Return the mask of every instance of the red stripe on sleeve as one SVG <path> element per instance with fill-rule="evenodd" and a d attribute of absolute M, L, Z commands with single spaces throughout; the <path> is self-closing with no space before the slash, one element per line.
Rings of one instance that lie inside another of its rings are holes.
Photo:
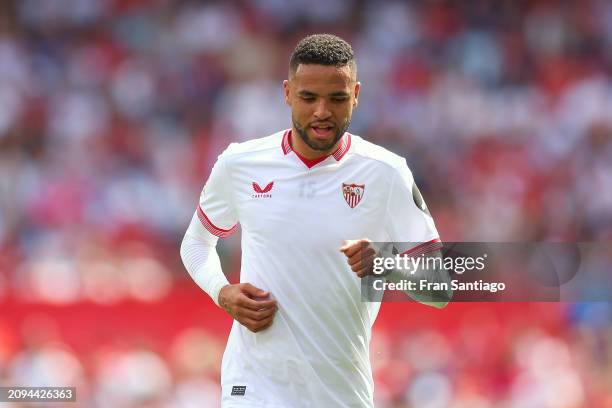
<path fill-rule="evenodd" d="M 236 224 L 229 229 L 223 229 L 218 227 L 213 224 L 203 211 L 199 205 L 197 209 L 197 214 L 200 221 L 205 228 L 212 234 L 221 238 L 223 238 L 232 235 L 237 229 L 238 225 Z"/>
<path fill-rule="evenodd" d="M 403 256 L 411 256 L 413 257 L 418 256 L 438 250 L 442 248 L 443 244 L 439 238 L 436 238 L 421 244 L 409 250 L 408 250 L 401 254 Z"/>

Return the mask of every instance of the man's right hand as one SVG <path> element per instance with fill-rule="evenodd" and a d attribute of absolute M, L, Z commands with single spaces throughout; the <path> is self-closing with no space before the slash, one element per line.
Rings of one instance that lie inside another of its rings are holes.
<path fill-rule="evenodd" d="M 239 284 L 227 285 L 222 288 L 219 293 L 219 305 L 230 314 L 233 318 L 253 332 L 259 332 L 269 327 L 272 323 L 277 307 L 276 300 L 269 299 L 269 292 L 265 291 L 254 286 L 249 283 L 241 283 Z"/>

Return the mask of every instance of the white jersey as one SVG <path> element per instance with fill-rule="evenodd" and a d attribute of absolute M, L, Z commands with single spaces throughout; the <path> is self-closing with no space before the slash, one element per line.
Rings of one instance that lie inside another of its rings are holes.
<path fill-rule="evenodd" d="M 201 222 L 208 231 L 220 237 L 230 235 L 240 222 L 242 229 L 242 267 L 240 281 L 250 283 L 270 293 L 279 306 L 273 324 L 267 329 L 255 334 L 234 320 L 222 363 L 222 399 L 224 407 L 373 407 L 373 382 L 369 356 L 371 329 L 381 304 L 361 301 L 360 280 L 350 268 L 345 257 L 339 250 L 345 240 L 368 238 L 374 241 L 422 242 L 410 252 L 424 251 L 439 239 L 433 220 L 419 200 L 413 198 L 414 179 L 404 159 L 357 136 L 345 133 L 335 153 L 316 164 L 300 158 L 291 148 L 291 130 L 286 130 L 267 137 L 229 146 L 219 157 L 203 190 L 197 212 Z"/>

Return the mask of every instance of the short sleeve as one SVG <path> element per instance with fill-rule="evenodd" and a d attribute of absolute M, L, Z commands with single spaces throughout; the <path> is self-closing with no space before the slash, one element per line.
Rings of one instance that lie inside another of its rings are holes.
<path fill-rule="evenodd" d="M 224 151 L 218 158 L 212 169 L 209 177 L 201 193 L 197 213 L 199 219 L 202 224 L 210 233 L 219 237 L 225 237 L 230 235 L 236 231 L 238 221 L 233 198 L 232 183 L 227 170 L 227 158 Z"/>
<path fill-rule="evenodd" d="M 402 164 L 394 169 L 387 207 L 385 229 L 391 240 L 401 253 L 417 256 L 441 248 L 440 238 L 432 217 L 420 192 L 414 181 L 413 176 L 404 159 Z"/>

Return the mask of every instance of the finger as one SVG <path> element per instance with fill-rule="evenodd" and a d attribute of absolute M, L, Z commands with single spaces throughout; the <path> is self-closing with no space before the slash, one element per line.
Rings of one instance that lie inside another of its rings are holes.
<path fill-rule="evenodd" d="M 372 269 L 373 267 L 373 258 L 365 260 L 363 260 L 358 262 L 351 266 L 351 270 L 355 272 L 357 272 L 363 269 Z"/>
<path fill-rule="evenodd" d="M 352 270 L 355 274 L 357 276 L 361 278 L 371 274 L 373 269 L 371 266 L 367 266 L 363 267 L 357 268 L 352 268 Z"/>
<path fill-rule="evenodd" d="M 363 271 L 367 271 L 365 272 L 369 274 L 369 272 L 372 268 L 371 266 L 367 265 L 363 266 L 351 268 L 353 269 L 351 270 L 357 274 L 358 274 Z"/>
<path fill-rule="evenodd" d="M 237 315 L 257 321 L 261 321 L 267 319 L 275 314 L 277 309 L 274 306 L 273 308 L 263 309 L 257 311 L 245 308 L 241 308 L 237 311 Z"/>
<path fill-rule="evenodd" d="M 247 294 L 253 297 L 267 297 L 269 296 L 269 292 L 256 287 L 250 283 L 246 283 L 242 285 L 241 290 L 242 292 Z"/>
<path fill-rule="evenodd" d="M 353 240 L 345 240 L 344 242 L 343 240 L 343 244 L 340 248 L 340 251 L 343 252 L 352 247 L 357 241 Z"/>
<path fill-rule="evenodd" d="M 356 244 L 346 248 L 343 252 L 345 256 L 350 258 L 351 257 L 359 253 L 362 249 L 361 244 Z"/>
<path fill-rule="evenodd" d="M 349 265 L 353 266 L 359 263 L 365 264 L 369 263 L 373 263 L 375 258 L 375 254 L 371 253 L 360 253 L 355 255 L 347 260 Z"/>
<path fill-rule="evenodd" d="M 362 254 L 356 254 L 356 255 L 348 259 L 348 263 L 351 267 L 362 262 L 363 258 L 361 255 Z"/>
<path fill-rule="evenodd" d="M 270 319 L 270 321 L 260 328 L 259 331 L 262 331 L 268 328 L 272 325 L 273 321 L 273 319 Z"/>
<path fill-rule="evenodd" d="M 351 245 L 346 247 L 342 252 L 349 258 L 356 254 L 363 249 L 363 247 L 366 243 L 366 241 L 360 240 L 361 241 L 356 241 Z"/>
<path fill-rule="evenodd" d="M 362 253 L 361 251 L 358 251 L 351 256 L 347 256 L 347 262 L 350 264 L 348 265 L 353 264 L 357 262 L 363 258 Z"/>
<path fill-rule="evenodd" d="M 260 321 L 256 321 L 252 319 L 248 318 L 242 318 L 239 322 L 253 332 L 257 332 L 267 327 L 269 327 L 272 322 L 273 317 L 268 317 L 270 318 Z"/>
<path fill-rule="evenodd" d="M 340 248 L 340 252 L 345 252 L 349 250 L 352 250 L 357 247 L 358 248 L 365 244 L 369 244 L 371 241 L 368 239 L 361 239 L 357 240 L 345 240 L 343 244 Z"/>
<path fill-rule="evenodd" d="M 263 309 L 267 309 L 276 307 L 276 300 L 272 299 L 264 300 L 258 300 L 252 299 L 243 294 L 240 294 L 236 302 L 236 306 L 250 309 L 256 311 Z"/>
<path fill-rule="evenodd" d="M 274 316 L 270 316 L 269 318 L 262 320 L 256 323 L 255 328 L 258 332 L 263 330 L 271 326 L 273 322 Z"/>
<path fill-rule="evenodd" d="M 266 320 L 273 317 L 276 313 L 277 312 L 277 308 L 269 308 L 271 309 L 266 309 L 258 311 L 257 315 L 254 319 L 258 321 L 261 321 Z"/>
<path fill-rule="evenodd" d="M 348 259 L 347 261 L 349 265 L 351 268 L 355 265 L 361 262 L 361 256 L 355 256 L 353 257 Z"/>
<path fill-rule="evenodd" d="M 362 247 L 360 249 L 362 250 L 353 255 L 354 256 L 358 256 L 362 258 L 369 257 L 373 257 L 376 255 L 377 251 L 370 244 L 364 243 Z"/>
<path fill-rule="evenodd" d="M 363 270 L 368 271 L 368 275 L 373 269 L 375 256 L 369 256 L 371 257 L 363 258 L 359 259 L 359 260 L 351 265 L 351 269 L 352 271 L 357 273 Z"/>
<path fill-rule="evenodd" d="M 239 317 L 241 318 L 236 318 L 237 321 L 251 331 L 254 331 L 255 326 L 256 322 L 253 320 L 249 318 L 243 317 Z"/>

